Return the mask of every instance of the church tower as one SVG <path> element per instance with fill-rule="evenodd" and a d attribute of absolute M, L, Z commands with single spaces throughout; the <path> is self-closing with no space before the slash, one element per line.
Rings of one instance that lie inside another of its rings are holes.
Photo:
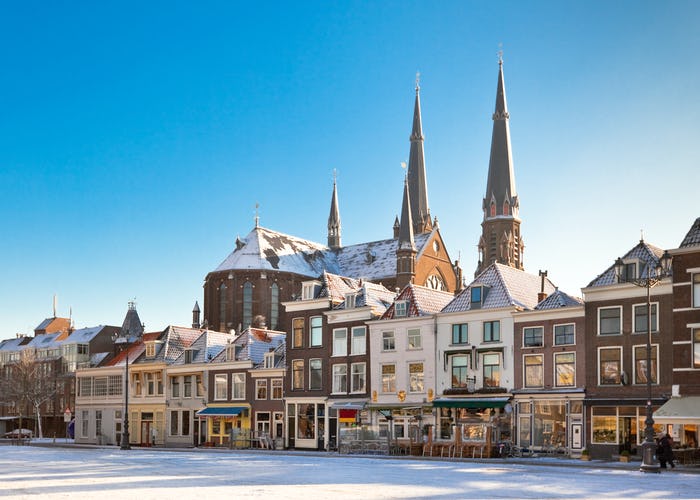
<path fill-rule="evenodd" d="M 411 208 L 410 191 L 408 181 L 405 179 L 403 200 L 398 239 L 398 246 L 396 251 L 397 261 L 397 270 L 396 283 L 397 287 L 402 288 L 408 284 L 413 282 L 416 272 L 415 267 L 417 250 L 415 244 Z"/>
<path fill-rule="evenodd" d="M 407 176 L 411 206 L 411 216 L 413 223 L 413 233 L 420 234 L 431 231 L 433 227 L 428 204 L 428 195 L 424 151 L 421 115 L 419 76 L 417 75 L 416 82 L 414 111 L 412 129 L 410 140 L 410 149 Z"/>
<path fill-rule="evenodd" d="M 337 186 L 335 172 L 334 173 L 333 192 L 331 202 L 330 212 L 328 220 L 328 231 L 327 236 L 328 246 L 332 249 L 337 249 L 341 247 L 341 223 L 339 211 L 337 192 Z"/>
<path fill-rule="evenodd" d="M 495 111 L 493 115 L 493 126 L 490 157 L 486 191 L 482 206 L 483 210 L 482 234 L 478 246 L 480 259 L 474 276 L 478 276 L 486 267 L 496 262 L 523 270 L 523 255 L 524 245 L 520 231 L 519 202 L 515 185 L 509 126 L 509 114 L 507 108 L 503 71 L 503 60 L 499 56 L 499 69 Z"/>

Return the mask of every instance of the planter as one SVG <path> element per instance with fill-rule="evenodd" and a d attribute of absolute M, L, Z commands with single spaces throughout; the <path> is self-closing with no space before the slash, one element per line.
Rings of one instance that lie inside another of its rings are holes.
<path fill-rule="evenodd" d="M 628 463 L 630 461 L 630 457 L 625 455 L 621 455 L 619 458 L 620 463 L 621 462 Z"/>

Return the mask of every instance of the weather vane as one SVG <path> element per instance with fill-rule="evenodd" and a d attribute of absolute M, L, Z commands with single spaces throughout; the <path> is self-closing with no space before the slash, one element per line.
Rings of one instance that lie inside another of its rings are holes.
<path fill-rule="evenodd" d="M 417 72 L 416 75 L 416 90 L 417 92 L 420 88 L 420 72 Z"/>

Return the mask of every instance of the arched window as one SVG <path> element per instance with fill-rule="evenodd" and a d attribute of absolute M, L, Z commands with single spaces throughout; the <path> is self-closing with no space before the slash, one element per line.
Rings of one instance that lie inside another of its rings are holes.
<path fill-rule="evenodd" d="M 248 281 L 243 286 L 243 321 L 242 328 L 244 329 L 251 325 L 252 319 L 252 303 L 253 287 L 252 283 Z"/>
<path fill-rule="evenodd" d="M 279 286 L 274 282 L 271 286 L 270 304 L 270 328 L 276 331 L 278 324 L 279 300 Z"/>
<path fill-rule="evenodd" d="M 503 215 L 510 215 L 510 206 L 508 201 L 506 200 L 503 205 Z"/>
<path fill-rule="evenodd" d="M 226 331 L 226 292 L 227 288 L 225 284 L 221 283 L 219 290 L 219 331 Z"/>
<path fill-rule="evenodd" d="M 492 202 L 490 206 L 490 215 L 491 217 L 495 217 L 496 215 L 496 206 L 495 202 Z"/>

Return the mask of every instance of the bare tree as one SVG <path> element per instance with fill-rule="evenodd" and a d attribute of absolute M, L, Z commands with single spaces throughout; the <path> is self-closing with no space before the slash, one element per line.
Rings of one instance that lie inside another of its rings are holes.
<path fill-rule="evenodd" d="M 43 433 L 41 421 L 41 408 L 44 403 L 54 397 L 57 391 L 57 386 L 52 363 L 37 360 L 33 351 L 28 349 L 21 353 L 20 360 L 14 363 L 5 366 L 5 370 L 0 381 L 0 391 L 4 403 L 14 407 L 19 417 L 19 428 L 23 429 L 23 417 L 29 413 L 29 407 L 35 413 L 38 424 L 38 437 L 43 437 Z"/>

